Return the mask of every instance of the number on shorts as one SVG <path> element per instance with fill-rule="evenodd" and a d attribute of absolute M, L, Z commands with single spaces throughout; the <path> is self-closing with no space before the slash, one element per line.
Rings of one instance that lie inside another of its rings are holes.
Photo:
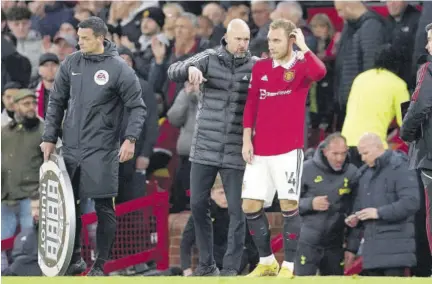
<path fill-rule="evenodd" d="M 296 173 L 292 172 L 289 175 L 288 172 L 285 172 L 287 180 L 288 185 L 289 184 L 292 184 L 295 188 L 296 182 L 295 176 L 294 174 Z"/>

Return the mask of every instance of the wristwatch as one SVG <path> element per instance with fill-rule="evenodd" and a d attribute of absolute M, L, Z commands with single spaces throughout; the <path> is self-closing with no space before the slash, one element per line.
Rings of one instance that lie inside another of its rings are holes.
<path fill-rule="evenodd" d="M 130 140 L 128 141 L 133 144 L 136 142 L 136 138 L 132 137 L 133 136 L 130 136 L 126 137 L 126 140 Z"/>

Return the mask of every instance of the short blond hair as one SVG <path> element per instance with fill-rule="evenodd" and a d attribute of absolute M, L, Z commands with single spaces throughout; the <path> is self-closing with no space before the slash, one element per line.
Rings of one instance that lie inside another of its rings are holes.
<path fill-rule="evenodd" d="M 270 29 L 274 30 L 277 29 L 283 29 L 288 37 L 296 28 L 296 26 L 292 21 L 284 19 L 279 19 L 272 21 L 272 23 L 270 25 Z"/>

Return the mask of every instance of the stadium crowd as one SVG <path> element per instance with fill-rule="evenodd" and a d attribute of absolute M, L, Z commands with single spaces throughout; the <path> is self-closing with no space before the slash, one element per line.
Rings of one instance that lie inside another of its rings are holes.
<path fill-rule="evenodd" d="M 243 186 L 234 175 L 243 178 L 244 168 L 241 147 L 224 147 L 242 140 L 242 129 L 226 133 L 243 115 L 244 101 L 227 98 L 203 101 L 203 88 L 191 82 L 187 62 L 201 62 L 210 49 L 217 53 L 220 61 L 210 59 L 205 66 L 209 88 L 205 95 L 211 97 L 226 89 L 241 93 L 251 79 L 250 71 L 241 68 L 248 65 L 225 50 L 227 31 L 235 18 L 246 22 L 251 32 L 245 48 L 251 58 L 270 58 L 268 36 L 271 22 L 280 19 L 288 20 L 301 30 L 307 46 L 324 64 L 327 71 L 322 79 L 311 84 L 306 104 L 307 113 L 304 117 L 304 160 L 298 209 L 300 219 L 299 232 L 283 238 L 288 247 L 291 239 L 296 239 L 295 275 L 343 275 L 343 268 L 351 266 L 358 255 L 363 256 L 364 274 L 374 276 L 432 276 L 432 236 L 430 220 L 432 191 L 425 179 L 432 168 L 427 162 L 431 154 L 424 140 L 418 140 L 418 113 L 427 114 L 425 109 L 408 108 L 409 100 L 420 101 L 430 107 L 430 100 L 420 99 L 430 86 L 420 88 L 421 84 L 431 84 L 432 36 L 432 2 L 406 1 L 307 1 L 155 1 L 2 1 L 1 139 L 2 173 L 1 236 L 3 241 L 19 233 L 11 255 L 2 251 L 2 275 L 42 275 L 37 263 L 39 188 L 39 169 L 45 159 L 40 147 L 52 89 L 60 68 L 72 54 L 79 51 L 78 24 L 94 16 L 101 18 L 109 28 L 105 38 L 115 44 L 116 51 L 138 78 L 146 111 L 144 126 L 135 144 L 134 157 L 119 165 L 116 204 L 120 204 L 146 195 L 147 180 L 162 178 L 167 171 L 171 181 L 163 185 L 170 194 L 170 214 L 195 209 L 207 202 L 206 196 L 190 200 L 191 183 L 208 183 L 211 200 L 199 210 L 211 209 L 213 256 L 206 256 L 218 268 L 193 271 L 191 265 L 191 247 L 200 242 L 204 233 L 192 216 L 186 225 L 181 246 L 181 268 L 184 275 L 219 275 L 219 269 L 227 275 L 236 275 L 259 270 L 260 275 L 273 275 L 263 257 L 247 210 L 247 223 L 240 205 L 230 207 L 236 190 L 239 196 Z M 406 143 L 389 143 L 388 135 L 400 132 L 402 139 L 411 144 L 409 153 L 396 151 Z M 135 114 L 127 111 L 119 125 L 121 142 L 127 141 L 128 118 Z M 201 115 L 200 127 L 206 131 L 201 138 L 201 147 L 195 147 L 198 115 L 203 107 L 208 116 Z M 80 214 L 96 211 L 94 200 L 90 197 L 81 201 Z M 219 64 L 232 65 L 233 75 L 230 82 L 219 71 Z M 284 210 L 284 204 L 276 198 L 264 209 L 269 212 Z M 306 14 L 311 7 L 331 7 L 330 13 Z M 98 86 L 116 78 L 94 76 Z M 235 117 L 221 115 L 213 108 L 231 110 Z M 243 244 L 237 252 L 231 247 L 239 238 Z M 101 117 L 107 127 L 117 123 L 106 117 Z M 234 217 L 238 218 L 236 228 L 231 228 Z M 203 262 L 204 253 L 200 251 L 200 266 Z M 200 177 L 190 174 L 193 167 Z M 241 226 L 249 227 L 244 235 Z M 72 71 L 71 77 L 82 75 Z"/>

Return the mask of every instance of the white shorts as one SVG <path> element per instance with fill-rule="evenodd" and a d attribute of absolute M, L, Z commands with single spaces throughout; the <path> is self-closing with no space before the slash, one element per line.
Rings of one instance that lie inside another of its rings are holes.
<path fill-rule="evenodd" d="M 304 154 L 302 149 L 297 149 L 288 153 L 274 156 L 254 156 L 252 164 L 247 164 L 244 176 L 242 195 L 242 199 L 260 200 L 264 201 L 264 207 L 270 207 L 272 203 L 277 189 L 278 199 L 283 200 L 294 200 L 298 202 L 300 197 Z"/>

